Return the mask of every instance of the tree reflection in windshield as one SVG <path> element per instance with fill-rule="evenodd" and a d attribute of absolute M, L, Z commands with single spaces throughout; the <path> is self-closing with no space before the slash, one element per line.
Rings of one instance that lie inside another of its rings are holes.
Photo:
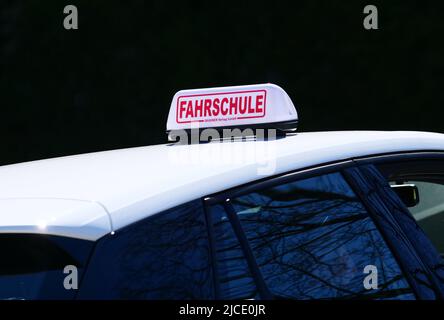
<path fill-rule="evenodd" d="M 197 200 L 168 210 L 150 217 L 117 231 L 115 235 L 106 237 L 100 241 L 83 284 L 80 294 L 80 299 L 209 299 L 214 298 L 214 292 L 207 233 L 204 214 L 201 201 Z"/>

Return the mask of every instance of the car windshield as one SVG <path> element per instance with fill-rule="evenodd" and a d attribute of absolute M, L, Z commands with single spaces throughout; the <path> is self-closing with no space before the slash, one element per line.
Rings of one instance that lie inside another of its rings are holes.
<path fill-rule="evenodd" d="M 93 242 L 84 240 L 55 236 L 28 234 L 0 234 L 1 261 L 0 266 L 0 299 L 7 300 L 52 299 L 70 299 L 74 298 L 78 283 L 92 247 Z"/>

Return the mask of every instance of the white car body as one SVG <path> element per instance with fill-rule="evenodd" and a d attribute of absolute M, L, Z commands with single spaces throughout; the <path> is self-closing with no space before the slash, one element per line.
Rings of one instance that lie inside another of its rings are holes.
<path fill-rule="evenodd" d="M 292 134 L 280 139 L 265 141 L 216 142 L 194 145 L 182 145 L 168 144 L 94 153 L 9 165 L 0 167 L 0 233 L 33 233 L 57 235 L 89 240 L 96 240 L 109 233 L 114 232 L 130 224 L 183 203 L 266 177 L 306 168 L 344 160 L 373 155 L 415 151 L 444 151 L 444 134 L 413 132 L 348 131 L 344 132 L 320 132 Z M 241 161 L 228 161 L 222 157 L 211 157 L 211 161 L 201 161 L 204 154 L 234 155 L 245 150 L 254 150 L 259 148 L 269 151 L 259 158 L 251 152 L 244 153 Z M 266 161 L 273 162 L 273 171 L 260 173 Z"/>

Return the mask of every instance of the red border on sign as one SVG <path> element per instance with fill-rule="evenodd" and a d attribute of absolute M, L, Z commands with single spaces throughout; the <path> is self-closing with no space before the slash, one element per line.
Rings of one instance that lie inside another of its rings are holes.
<path fill-rule="evenodd" d="M 179 102 L 181 98 L 184 98 L 200 96 L 226 95 L 235 94 L 249 93 L 258 92 L 263 92 L 264 94 L 264 110 L 262 115 L 260 116 L 249 116 L 239 117 L 236 119 L 246 119 L 257 118 L 261 118 L 265 117 L 266 111 L 266 107 L 267 91 L 265 90 L 245 90 L 247 91 L 242 91 L 222 92 L 216 93 L 200 94 L 196 94 L 190 95 L 180 96 L 177 98 L 176 113 L 176 123 L 182 124 L 185 123 L 200 122 L 204 122 L 204 120 L 195 120 L 183 121 L 179 121 L 178 116 L 179 112 Z"/>

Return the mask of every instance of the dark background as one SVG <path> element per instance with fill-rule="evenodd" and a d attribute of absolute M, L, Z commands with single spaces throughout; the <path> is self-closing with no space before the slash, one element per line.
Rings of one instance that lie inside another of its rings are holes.
<path fill-rule="evenodd" d="M 408 1 L 404 0 L 374 1 L 258 1 L 219 2 L 215 1 L 146 1 L 50 0 L 18 1 L 0 0 L 0 137 L 1 141 L 0 164 L 4 164 L 79 153 L 161 143 L 166 141 L 166 119 L 173 94 L 179 89 L 272 82 L 284 88 L 297 106 L 300 118 L 300 131 L 366 129 L 444 131 L 443 113 L 444 101 L 443 79 L 444 75 L 444 6 L 442 1 Z M 379 11 L 379 30 L 369 32 L 363 28 L 363 9 L 366 4 L 375 4 Z M 79 13 L 79 30 L 63 29 L 63 7 L 69 4 L 77 5 Z"/>

